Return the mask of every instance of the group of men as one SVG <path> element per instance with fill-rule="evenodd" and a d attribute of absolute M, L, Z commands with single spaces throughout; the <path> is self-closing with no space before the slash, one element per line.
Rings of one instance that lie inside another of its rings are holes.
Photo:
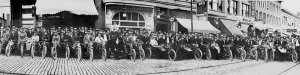
<path fill-rule="evenodd" d="M 4 49 L 6 45 L 9 41 L 14 41 L 18 47 L 21 43 L 30 45 L 25 47 L 31 47 L 31 44 L 45 42 L 52 43 L 47 45 L 48 47 L 59 46 L 67 44 L 74 49 L 74 44 L 76 41 L 83 44 L 84 49 L 89 46 L 104 46 L 107 41 L 115 39 L 121 39 L 118 41 L 124 42 L 128 42 L 134 41 L 139 38 L 145 44 L 155 45 L 170 44 L 175 44 L 173 43 L 182 44 L 198 44 L 200 47 L 206 45 L 214 46 L 218 46 L 220 50 L 219 52 L 223 51 L 224 45 L 233 45 L 233 47 L 237 47 L 242 46 L 246 47 L 254 45 L 265 45 L 282 46 L 282 48 L 286 48 L 289 44 L 291 42 L 296 45 L 298 45 L 298 41 L 299 37 L 294 38 L 286 37 L 276 38 L 278 37 L 251 37 L 233 36 L 229 36 L 221 34 L 217 34 L 189 33 L 185 34 L 181 33 L 154 32 L 144 29 L 136 30 L 128 29 L 130 30 L 122 29 L 115 31 L 95 29 L 83 27 L 75 28 L 71 27 L 65 28 L 57 27 L 45 28 L 39 27 L 41 28 L 19 28 L 13 27 L 12 29 L 8 28 L 1 28 L 1 41 L 2 49 Z M 129 41 L 128 37 L 129 38 L 135 38 Z"/>

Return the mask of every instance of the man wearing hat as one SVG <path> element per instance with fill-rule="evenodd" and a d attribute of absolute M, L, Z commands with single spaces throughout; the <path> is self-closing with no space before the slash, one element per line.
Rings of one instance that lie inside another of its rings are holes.
<path fill-rule="evenodd" d="M 54 31 L 54 35 L 51 37 L 53 37 L 52 40 L 53 46 L 56 47 L 60 45 L 59 42 L 60 44 L 60 40 L 61 40 L 59 35 L 57 31 Z"/>
<path fill-rule="evenodd" d="M 21 44 L 26 44 L 27 34 L 28 33 L 26 33 L 24 28 L 21 28 L 18 36 L 18 47 L 19 49 Z"/>
<path fill-rule="evenodd" d="M 11 34 L 10 33 L 10 29 L 8 28 L 6 28 L 6 30 L 3 35 L 2 40 L 3 44 L 2 42 L 3 46 L 1 47 L 6 47 L 7 44 Z"/>
<path fill-rule="evenodd" d="M 32 46 L 36 46 L 36 43 L 39 43 L 40 39 L 39 35 L 38 37 L 38 32 L 34 32 L 32 38 L 32 43 L 31 41 Z M 36 49 L 40 49 L 38 47 L 40 46 L 36 47 Z"/>
<path fill-rule="evenodd" d="M 5 28 L 1 27 L 0 37 L 2 38 L 5 30 L 3 29 Z"/>
<path fill-rule="evenodd" d="M 94 38 L 94 36 L 92 36 L 92 30 L 88 30 L 86 35 L 85 35 L 83 40 L 84 44 L 84 48 L 87 48 L 89 46 L 93 46 Z"/>
<path fill-rule="evenodd" d="M 68 44 L 70 48 L 71 46 L 74 42 L 74 39 L 72 37 L 72 33 L 68 30 L 67 29 L 66 33 L 63 38 L 63 43 L 65 43 L 65 47 L 67 43 Z"/>

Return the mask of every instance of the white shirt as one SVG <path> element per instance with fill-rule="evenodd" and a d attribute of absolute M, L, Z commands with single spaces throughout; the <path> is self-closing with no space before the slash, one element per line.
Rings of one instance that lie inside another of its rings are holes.
<path fill-rule="evenodd" d="M 158 43 L 155 39 L 151 39 L 150 42 L 151 45 L 158 45 Z"/>
<path fill-rule="evenodd" d="M 96 37 L 95 40 L 96 43 L 102 43 L 103 42 L 103 38 L 101 37 Z"/>
<path fill-rule="evenodd" d="M 39 40 L 39 36 L 35 35 L 37 36 L 32 36 L 32 41 L 34 42 L 38 42 Z"/>
<path fill-rule="evenodd" d="M 108 39 L 107 40 L 107 35 L 105 34 L 104 33 L 103 40 L 104 41 L 106 42 Z"/>

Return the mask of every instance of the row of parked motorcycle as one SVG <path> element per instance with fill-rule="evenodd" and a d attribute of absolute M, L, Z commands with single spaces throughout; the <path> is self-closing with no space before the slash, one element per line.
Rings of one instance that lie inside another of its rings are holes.
<path fill-rule="evenodd" d="M 54 45 L 49 48 L 49 44 L 46 42 L 41 42 L 33 43 L 30 49 L 30 55 L 33 59 L 36 53 L 41 53 L 42 58 L 45 58 L 48 52 L 50 51 L 50 54 L 53 59 L 58 59 L 58 50 L 63 49 L 63 53 L 66 59 L 68 60 L 72 54 L 71 53 L 72 51 L 78 60 L 82 60 L 85 55 L 90 61 L 94 60 L 95 56 L 99 56 L 103 60 L 110 58 L 118 59 L 123 58 L 127 58 L 133 61 L 137 60 L 138 58 L 142 60 L 148 59 L 154 57 L 165 58 L 173 61 L 188 58 L 193 58 L 197 60 L 201 60 L 204 59 L 208 60 L 215 59 L 227 59 L 231 61 L 235 58 L 245 61 L 247 59 L 252 59 L 257 60 L 262 59 L 266 62 L 281 58 L 285 58 L 292 59 L 293 62 L 298 62 L 298 51 L 296 50 L 296 46 L 286 46 L 284 47 L 280 46 L 274 47 L 267 45 L 253 45 L 249 47 L 240 46 L 226 45 L 221 46 L 215 45 L 206 45 L 190 44 L 186 44 L 172 43 L 168 44 L 152 45 L 140 42 L 130 42 L 132 43 L 119 42 L 118 39 L 113 40 L 109 40 L 105 45 L 98 45 L 92 44 L 85 46 L 85 48 L 82 47 L 83 45 L 77 41 L 76 41 L 74 46 L 70 46 L 70 44 L 62 44 L 61 48 L 58 47 L 58 45 Z M 1 47 L 0 52 L 1 53 L 3 49 L 6 56 L 10 56 L 11 52 L 15 47 L 13 41 L 9 41 L 6 47 Z M 20 54 L 23 59 L 24 53 L 26 50 L 24 49 L 25 43 L 21 43 L 20 47 L 16 49 L 20 49 Z M 0 45 L 1 46 L 5 45 Z"/>

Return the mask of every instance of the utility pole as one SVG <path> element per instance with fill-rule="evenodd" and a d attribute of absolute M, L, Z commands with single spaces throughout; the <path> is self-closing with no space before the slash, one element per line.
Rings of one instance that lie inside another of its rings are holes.
<path fill-rule="evenodd" d="M 191 9 L 191 32 L 193 32 L 193 5 L 192 7 L 193 3 L 193 0 L 189 0 L 192 2 L 190 2 L 191 6 L 190 11 Z"/>

